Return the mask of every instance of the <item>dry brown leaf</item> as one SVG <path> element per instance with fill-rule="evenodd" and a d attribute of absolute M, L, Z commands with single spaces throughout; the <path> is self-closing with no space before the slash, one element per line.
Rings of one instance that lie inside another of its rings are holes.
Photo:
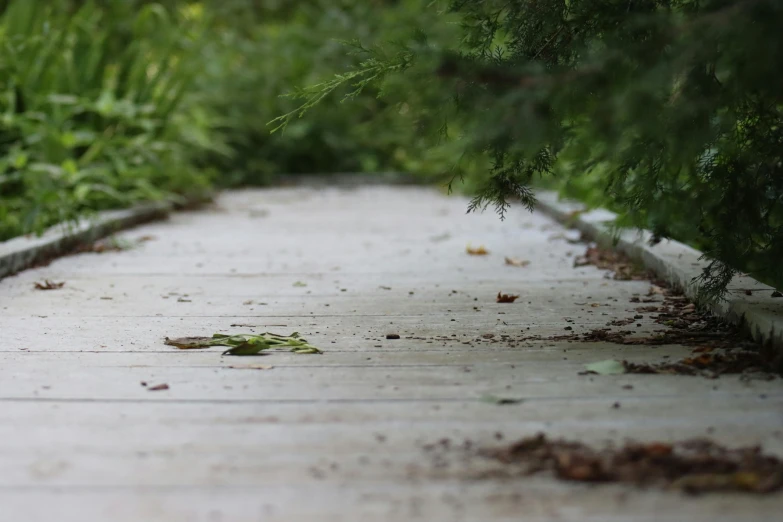
<path fill-rule="evenodd" d="M 160 391 L 167 390 L 169 389 L 169 385 L 164 383 L 165 384 L 161 384 L 146 388 L 150 391 Z"/>
<path fill-rule="evenodd" d="M 174 346 L 180 349 L 202 349 L 212 347 L 206 343 L 214 338 L 208 337 L 185 337 L 173 339 L 166 337 L 164 343 L 167 345 Z"/>
<path fill-rule="evenodd" d="M 36 282 L 34 285 L 36 290 L 52 290 L 61 289 L 65 284 L 65 282 L 54 282 L 47 279 L 42 282 Z"/>
<path fill-rule="evenodd" d="M 525 267 L 531 264 L 529 260 L 524 260 L 516 258 L 505 257 L 505 264 L 507 265 L 521 267 Z"/>
<path fill-rule="evenodd" d="M 477 255 L 475 256 L 483 255 L 488 255 L 489 251 L 482 245 L 478 247 L 474 248 L 467 244 L 466 251 L 469 255 Z"/>
<path fill-rule="evenodd" d="M 517 299 L 519 298 L 519 295 L 501 294 L 503 293 L 499 292 L 496 299 L 496 302 L 501 303 L 512 303 Z"/>

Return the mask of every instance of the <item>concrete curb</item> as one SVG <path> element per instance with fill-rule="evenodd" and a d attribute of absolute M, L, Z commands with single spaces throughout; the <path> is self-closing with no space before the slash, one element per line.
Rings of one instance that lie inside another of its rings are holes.
<path fill-rule="evenodd" d="M 609 225 L 617 215 L 604 209 L 587 210 L 584 204 L 573 201 L 561 201 L 555 191 L 539 191 L 537 209 L 566 225 L 574 227 L 593 240 L 606 246 L 611 246 L 640 262 L 662 279 L 682 289 L 689 298 L 696 299 L 699 293 L 700 285 L 694 278 L 700 275 L 707 262 L 701 259 L 703 253 L 677 241 L 665 240 L 653 246 L 648 243 L 653 234 L 645 230 L 628 230 L 617 232 L 611 230 Z M 741 275 L 735 277 L 729 285 L 726 299 L 709 305 L 713 313 L 731 322 L 745 326 L 756 341 L 783 352 L 783 298 L 771 298 L 774 289 L 748 276 Z"/>
<path fill-rule="evenodd" d="M 57 225 L 49 229 L 41 236 L 22 236 L 0 243 L 0 279 L 16 273 L 65 254 L 82 244 L 92 243 L 117 231 L 150 221 L 166 218 L 175 207 L 173 202 L 156 202 L 137 206 L 129 209 L 101 212 L 95 218 L 68 225 Z"/>

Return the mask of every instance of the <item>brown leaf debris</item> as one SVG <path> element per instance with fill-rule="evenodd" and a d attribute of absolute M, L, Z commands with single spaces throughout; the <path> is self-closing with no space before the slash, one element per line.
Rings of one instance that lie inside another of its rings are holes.
<path fill-rule="evenodd" d="M 505 258 L 505 264 L 507 265 L 519 267 L 525 267 L 529 266 L 531 262 L 528 260 L 524 260 L 516 258 L 506 257 Z"/>
<path fill-rule="evenodd" d="M 646 271 L 640 267 L 629 258 L 622 253 L 609 249 L 604 249 L 597 246 L 589 246 L 584 254 L 576 258 L 574 262 L 574 267 L 576 268 L 589 265 L 593 265 L 602 270 L 609 270 L 614 273 L 613 278 L 616 280 L 643 280 L 648 278 Z"/>
<path fill-rule="evenodd" d="M 487 255 L 490 253 L 489 252 L 483 245 L 475 248 L 468 245 L 466 249 L 467 254 L 477 256 L 482 256 Z"/>
<path fill-rule="evenodd" d="M 783 462 L 773 456 L 763 454 L 760 447 L 752 447 L 729 449 L 707 439 L 693 439 L 676 443 L 660 442 L 629 442 L 621 447 L 608 446 L 598 450 L 580 442 L 561 439 L 551 441 L 542 433 L 499 448 L 484 449 L 479 452 L 481 456 L 495 460 L 523 475 L 550 473 L 562 481 L 628 483 L 641 487 L 655 487 L 680 490 L 691 494 L 721 491 L 733 491 L 762 494 L 775 492 L 783 487 Z"/>
<path fill-rule="evenodd" d="M 501 303 L 512 303 L 521 296 L 517 295 L 503 294 L 499 292 L 496 299 L 496 302 Z"/>
<path fill-rule="evenodd" d="M 40 290 L 54 290 L 63 288 L 66 282 L 55 282 L 47 279 L 42 282 L 38 282 L 34 283 L 35 289 Z"/>

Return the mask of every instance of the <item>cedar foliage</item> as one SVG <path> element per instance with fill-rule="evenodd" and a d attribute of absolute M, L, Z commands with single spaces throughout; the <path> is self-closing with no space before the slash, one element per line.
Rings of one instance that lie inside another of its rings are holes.
<path fill-rule="evenodd" d="M 455 176 L 462 175 L 461 158 L 474 154 L 489 161 L 479 175 L 479 190 L 468 210 L 494 205 L 502 216 L 510 201 L 535 204 L 530 187 L 537 177 L 557 174 L 567 184 L 585 183 L 600 191 L 622 215 L 622 224 L 650 228 L 659 238 L 674 237 L 701 247 L 712 262 L 702 276 L 707 296 L 721 295 L 738 268 L 775 285 L 783 285 L 783 68 L 783 1 L 760 0 L 454 0 L 447 4 L 422 0 L 420 26 L 407 28 L 406 45 L 366 48 L 354 45 L 365 57 L 358 67 L 321 84 L 295 91 L 294 96 L 304 100 L 301 108 L 278 121 L 286 124 L 339 85 L 353 85 L 352 96 L 375 81 L 390 98 L 413 105 L 421 115 L 420 127 L 460 145 L 460 162 L 455 162 Z M 459 40 L 439 39 L 438 19 L 445 25 L 457 20 L 462 30 Z"/>

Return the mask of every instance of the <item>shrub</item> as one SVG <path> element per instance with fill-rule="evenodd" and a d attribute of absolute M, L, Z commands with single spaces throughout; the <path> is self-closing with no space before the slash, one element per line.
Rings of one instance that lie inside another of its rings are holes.
<path fill-rule="evenodd" d="M 346 53 L 340 39 L 360 39 L 371 44 L 388 39 L 421 16 L 411 2 L 340 0 L 220 0 L 206 1 L 164 0 L 53 0 L 45 5 L 27 0 L 0 0 L 0 37 L 6 43 L 0 53 L 0 240 L 31 232 L 99 210 L 130 205 L 140 201 L 204 191 L 212 185 L 264 184 L 280 173 L 415 171 L 438 172 L 447 161 L 444 149 L 422 154 L 429 142 L 418 131 L 420 123 L 404 102 L 381 97 L 378 90 L 369 86 L 347 105 L 332 97 L 314 109 L 310 119 L 293 122 L 284 132 L 272 134 L 270 120 L 297 107 L 297 101 L 281 96 L 293 85 L 313 82 L 334 70 L 358 64 L 358 56 Z"/>
<path fill-rule="evenodd" d="M 169 192 L 182 194 L 207 188 L 208 176 L 191 165 L 188 159 L 192 145 L 184 128 L 192 129 L 193 119 L 182 111 L 182 101 L 195 70 L 191 47 L 198 39 L 197 24 L 153 4 L 144 6 L 133 15 L 124 19 L 90 1 L 76 7 L 66 2 L 51 2 L 44 6 L 22 0 L 9 2 L 0 19 L 0 109 L 0 240 L 26 232 L 39 232 L 53 224 L 74 219 L 86 211 L 125 206 L 138 201 L 159 199 Z M 129 22 L 127 27 L 111 23 L 111 15 Z"/>

